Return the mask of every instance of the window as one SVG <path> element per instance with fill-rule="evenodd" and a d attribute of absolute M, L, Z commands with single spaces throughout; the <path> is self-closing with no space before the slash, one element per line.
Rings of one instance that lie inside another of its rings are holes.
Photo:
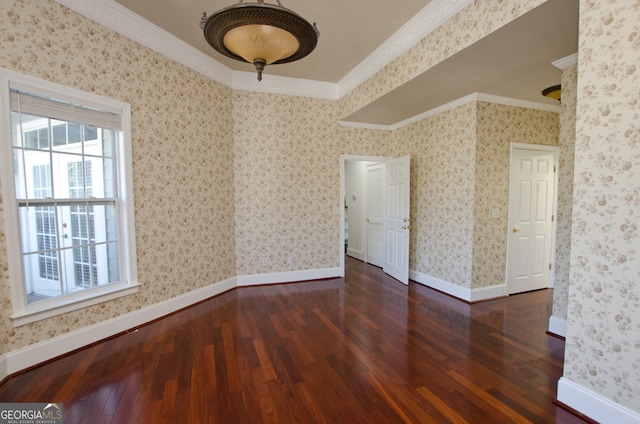
<path fill-rule="evenodd" d="M 2 82 L 2 182 L 11 278 L 14 324 L 19 325 L 136 292 L 135 259 L 131 187 L 131 160 L 128 139 L 129 105 L 1 70 Z"/>

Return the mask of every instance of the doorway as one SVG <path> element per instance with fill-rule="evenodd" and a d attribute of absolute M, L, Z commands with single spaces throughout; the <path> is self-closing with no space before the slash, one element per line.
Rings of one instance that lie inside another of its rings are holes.
<path fill-rule="evenodd" d="M 555 248 L 555 216 L 556 212 L 558 147 L 517 143 L 512 143 L 510 165 L 509 222 L 507 240 L 507 258 L 506 277 L 508 293 L 512 294 L 544 288 L 553 287 L 553 260 Z"/>
<path fill-rule="evenodd" d="M 408 284 L 409 250 L 409 191 L 410 160 L 409 156 L 395 159 L 380 157 L 341 156 L 341 199 L 340 212 L 341 234 L 345 234 L 341 242 L 341 271 L 344 276 L 344 266 L 345 254 L 381 268 L 389 275 L 404 284 Z"/>

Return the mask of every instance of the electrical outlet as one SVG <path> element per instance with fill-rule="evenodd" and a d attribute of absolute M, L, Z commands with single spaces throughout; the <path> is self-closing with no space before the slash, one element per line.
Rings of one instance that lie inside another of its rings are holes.
<path fill-rule="evenodd" d="M 262 259 L 262 266 L 266 267 L 269 266 L 269 259 L 265 257 L 263 258 Z"/>
<path fill-rule="evenodd" d="M 287 259 L 287 263 L 288 265 L 292 265 L 293 263 L 293 257 L 291 256 L 290 255 Z"/>

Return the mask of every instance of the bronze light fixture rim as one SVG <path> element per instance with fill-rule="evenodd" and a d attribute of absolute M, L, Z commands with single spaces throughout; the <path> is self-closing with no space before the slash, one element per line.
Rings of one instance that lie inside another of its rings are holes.
<path fill-rule="evenodd" d="M 561 84 L 559 84 L 547 88 L 543 90 L 542 90 L 541 94 L 546 97 L 548 97 L 554 99 L 554 98 L 550 96 L 551 93 L 556 92 L 561 92 Z"/>
<path fill-rule="evenodd" d="M 297 40 L 299 44 L 298 50 L 290 56 L 277 60 L 271 64 L 278 64 L 292 62 L 303 58 L 312 52 L 316 47 L 319 34 L 317 28 L 296 13 L 282 6 L 259 2 L 261 3 L 238 3 L 224 8 L 203 19 L 202 27 L 206 41 L 217 51 L 225 56 L 247 63 L 245 59 L 226 48 L 224 44 L 224 36 L 232 29 L 242 26 L 256 24 L 274 26 L 291 33 Z"/>

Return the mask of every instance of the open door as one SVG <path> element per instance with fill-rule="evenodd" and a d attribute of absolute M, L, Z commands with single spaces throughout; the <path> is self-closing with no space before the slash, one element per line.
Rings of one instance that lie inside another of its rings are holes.
<path fill-rule="evenodd" d="M 385 247 L 384 240 L 385 210 L 384 188 L 385 180 L 385 163 L 367 165 L 366 170 L 365 187 L 366 193 L 366 247 L 365 262 L 383 268 Z"/>
<path fill-rule="evenodd" d="M 385 209 L 385 258 L 383 268 L 384 272 L 408 286 L 409 266 L 409 254 L 410 208 L 410 156 L 405 156 L 400 158 L 390 160 L 385 163 L 385 192 L 386 196 Z"/>

